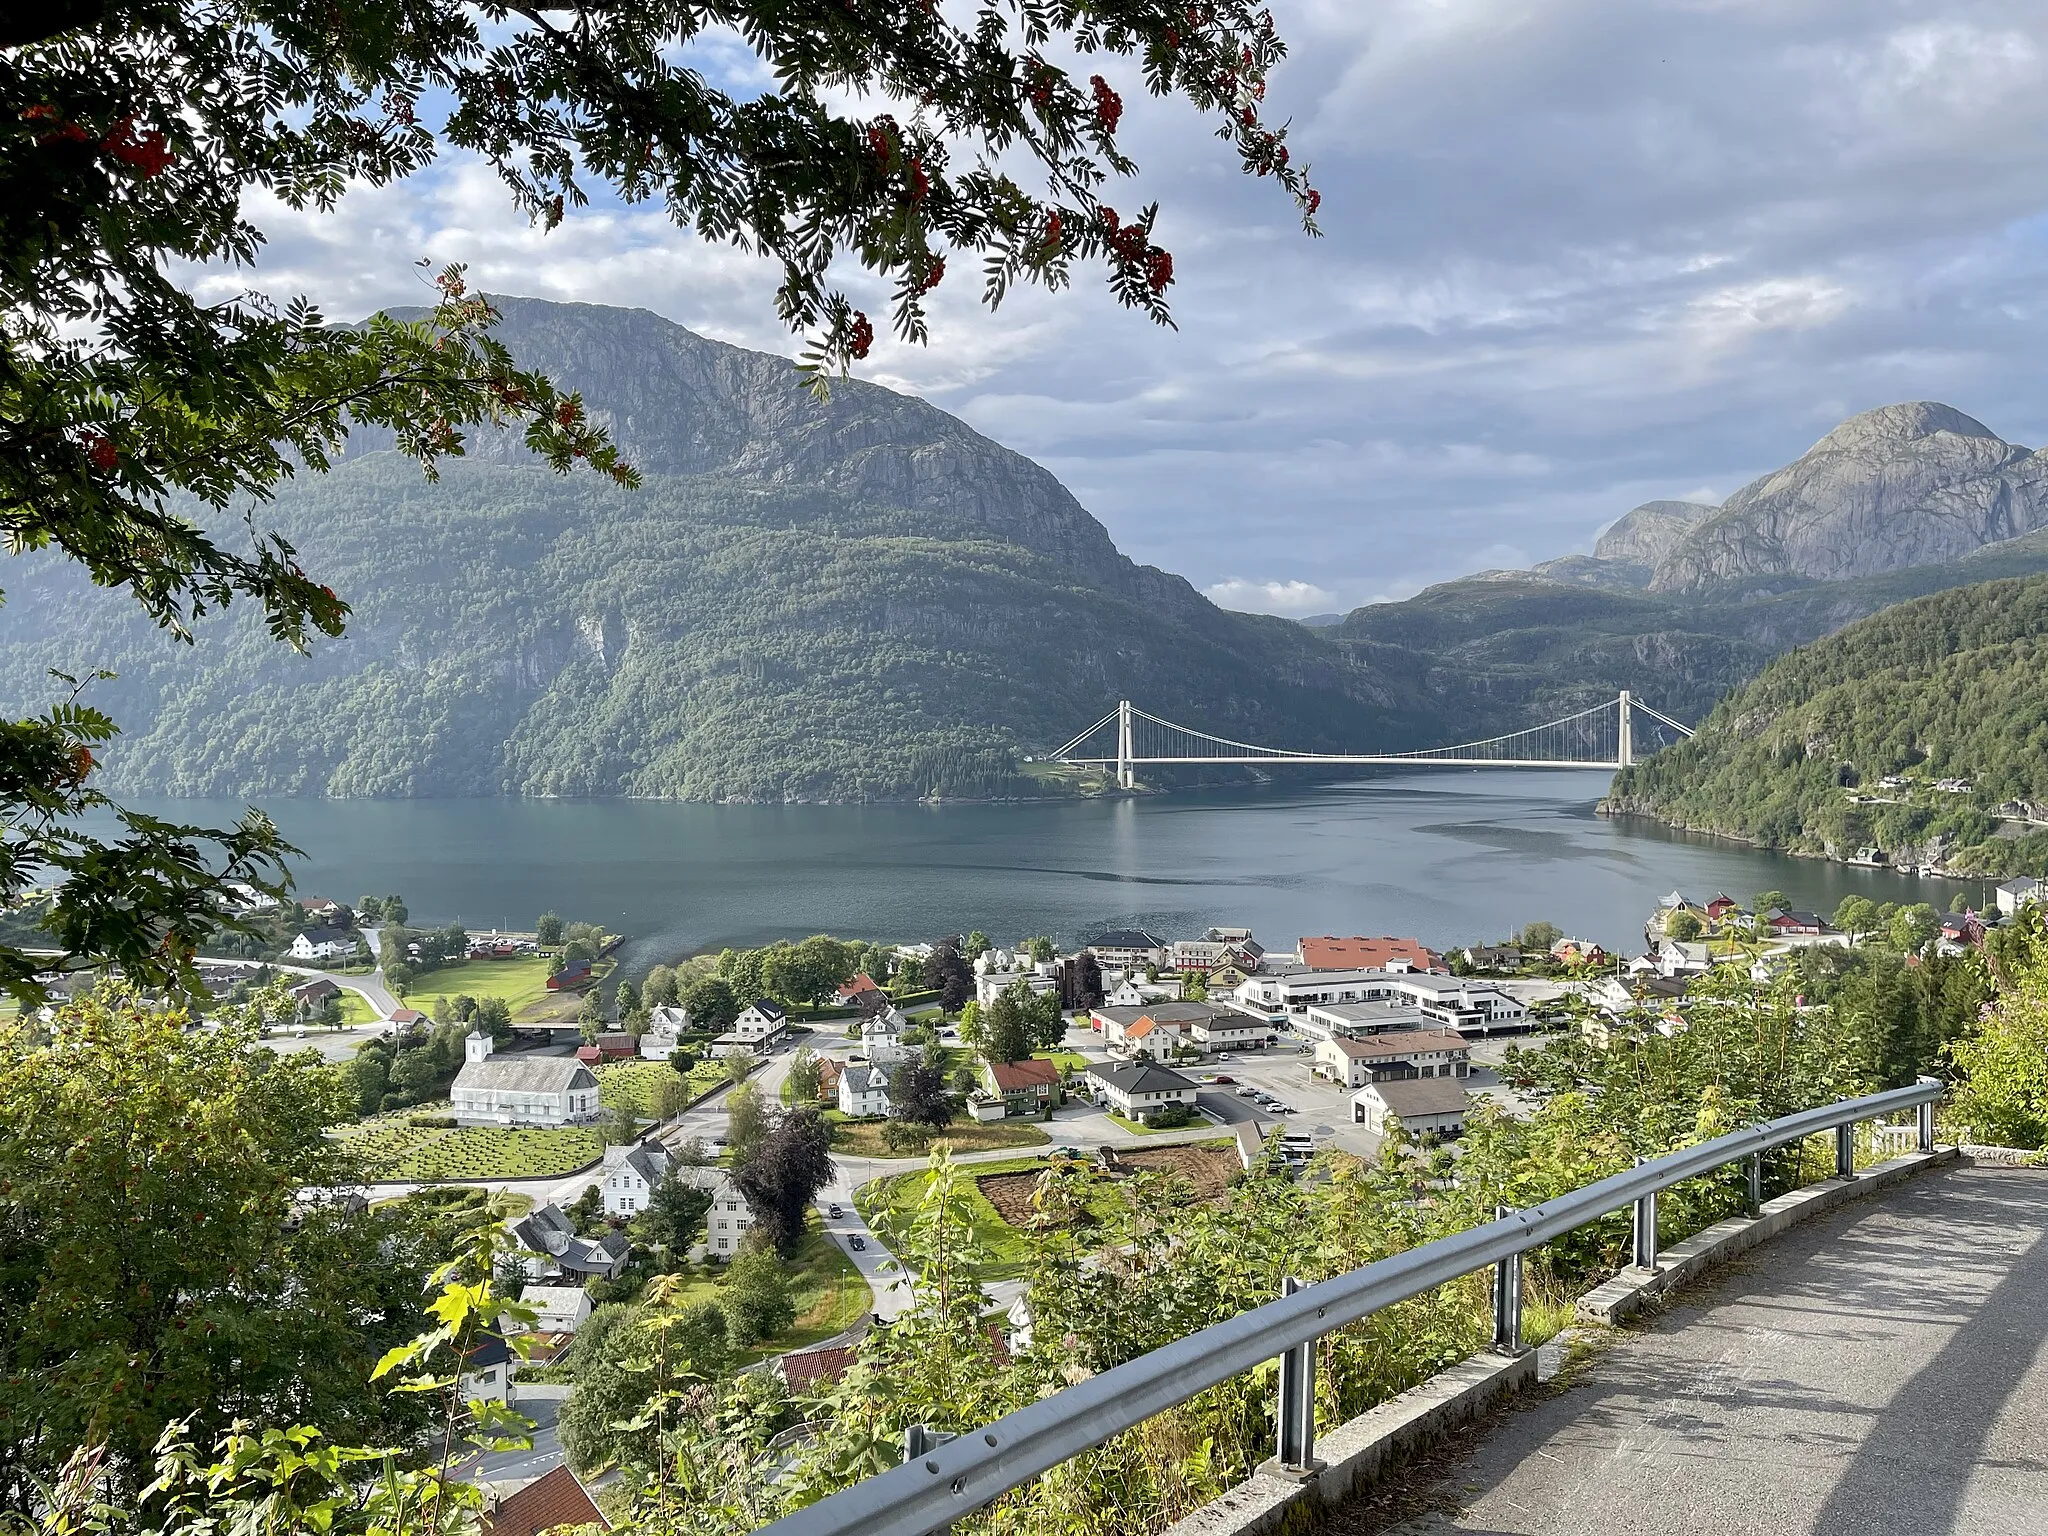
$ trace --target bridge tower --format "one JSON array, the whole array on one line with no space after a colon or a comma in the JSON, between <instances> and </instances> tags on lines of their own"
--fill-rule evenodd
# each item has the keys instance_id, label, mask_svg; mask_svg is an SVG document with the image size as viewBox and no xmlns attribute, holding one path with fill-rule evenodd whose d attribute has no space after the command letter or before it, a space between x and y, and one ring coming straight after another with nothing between
<instances>
[{"instance_id":1,"label":"bridge tower","mask_svg":"<svg viewBox=\"0 0 2048 1536\"><path fill-rule=\"evenodd\" d=\"M1630 690L1624 689L1619 693L1618 708L1618 764L1624 768L1631 766L1633 762L1632 715L1632 698Z\"/></svg>"},{"instance_id":2,"label":"bridge tower","mask_svg":"<svg viewBox=\"0 0 2048 1536\"><path fill-rule=\"evenodd\" d=\"M1118 712L1118 755L1117 780L1119 787L1127 790L1135 788L1135 774L1132 762L1134 756L1132 703L1127 699L1119 701Z\"/></svg>"}]
</instances>

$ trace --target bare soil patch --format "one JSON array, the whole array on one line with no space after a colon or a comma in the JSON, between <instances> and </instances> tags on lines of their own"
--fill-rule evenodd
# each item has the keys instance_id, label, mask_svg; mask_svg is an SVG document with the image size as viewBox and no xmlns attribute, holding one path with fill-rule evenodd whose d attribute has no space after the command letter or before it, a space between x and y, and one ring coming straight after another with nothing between
<instances>
[{"instance_id":1,"label":"bare soil patch","mask_svg":"<svg viewBox=\"0 0 2048 1536\"><path fill-rule=\"evenodd\" d=\"M1014 1172L981 1177L977 1182L980 1191L993 1207L1004 1223L1014 1228L1025 1229L1031 1226L1038 1214L1032 1203L1039 1175L1034 1172Z\"/></svg>"},{"instance_id":2,"label":"bare soil patch","mask_svg":"<svg viewBox=\"0 0 2048 1536\"><path fill-rule=\"evenodd\" d=\"M1118 1151L1113 1171L1120 1174L1126 1170L1156 1173L1177 1173L1189 1180L1200 1199L1207 1201L1225 1198L1231 1178L1242 1170L1241 1161L1234 1149L1186 1145L1134 1151Z\"/></svg>"}]
</instances>

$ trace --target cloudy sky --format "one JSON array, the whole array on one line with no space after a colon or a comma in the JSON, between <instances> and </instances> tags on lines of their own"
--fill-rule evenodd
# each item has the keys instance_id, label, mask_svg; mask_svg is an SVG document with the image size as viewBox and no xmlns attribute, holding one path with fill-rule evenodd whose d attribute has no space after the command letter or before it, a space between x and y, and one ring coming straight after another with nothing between
<instances>
[{"instance_id":1,"label":"cloudy sky","mask_svg":"<svg viewBox=\"0 0 2048 1536\"><path fill-rule=\"evenodd\" d=\"M868 376L924 396L1054 469L1134 557L1180 572L1228 606L1305 615L1408 594L1437 579L1588 548L1599 527L1650 497L1716 498L1803 450L1846 414L1899 399L1940 398L2030 446L2048 440L2048 5L2025 0L1272 0L1293 52L1268 98L1324 193L1324 240L1306 240L1271 185L1244 178L1184 108L1127 95L1125 140L1145 170L1140 189L1109 201L1164 203L1160 240L1177 255L1176 332L1158 329L1093 291L1018 297L991 319L964 282L941 290L929 349L878 346ZM453 160L403 187L352 196L331 220L274 218L263 286L309 290L337 316L421 298L413 259L464 260L491 290L644 306L721 339L793 353L767 302L771 276L737 254L701 247L650 211L598 208L544 238L515 216L488 173Z\"/></svg>"}]
</instances>

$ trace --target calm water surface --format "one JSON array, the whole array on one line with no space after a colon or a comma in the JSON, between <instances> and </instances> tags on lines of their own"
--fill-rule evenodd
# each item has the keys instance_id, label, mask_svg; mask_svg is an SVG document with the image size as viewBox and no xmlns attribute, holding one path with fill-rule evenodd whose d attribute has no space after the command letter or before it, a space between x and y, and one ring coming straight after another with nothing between
<instances>
[{"instance_id":1,"label":"calm water surface","mask_svg":"<svg viewBox=\"0 0 2048 1536\"><path fill-rule=\"evenodd\" d=\"M508 800L272 801L263 806L307 856L297 864L299 892L351 902L362 893L403 892L417 919L527 928L544 908L629 934L628 963L640 966L698 950L822 932L905 941L980 928L1001 942L1042 931L1070 943L1109 926L1136 925L1187 937L1212 924L1242 924L1282 948L1304 933L1414 934L1437 946L1495 937L1539 916L1606 945L1638 946L1645 912L1674 886L1702 899L1724 890L1744 902L1766 888L1827 913L1848 893L1946 906L1954 886L1749 850L1593 814L1606 773L1481 770L1390 775L1350 784L1027 805L742 806ZM143 799L135 807L185 819L233 818L241 802Z\"/></svg>"}]
</instances>

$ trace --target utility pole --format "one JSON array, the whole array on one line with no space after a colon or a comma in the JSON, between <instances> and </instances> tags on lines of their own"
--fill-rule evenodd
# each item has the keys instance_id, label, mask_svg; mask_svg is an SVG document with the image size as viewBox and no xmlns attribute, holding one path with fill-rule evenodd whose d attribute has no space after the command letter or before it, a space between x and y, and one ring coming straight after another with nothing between
<instances>
[{"instance_id":1,"label":"utility pole","mask_svg":"<svg viewBox=\"0 0 2048 1536\"><path fill-rule=\"evenodd\" d=\"M1623 769L1633 764L1632 720L1632 698L1630 690L1622 689L1619 696L1618 707L1619 714L1618 755L1619 764Z\"/></svg>"},{"instance_id":2,"label":"utility pole","mask_svg":"<svg viewBox=\"0 0 2048 1536\"><path fill-rule=\"evenodd\" d=\"M1121 788L1128 790L1135 788L1135 778L1132 764L1133 752L1133 720L1131 703L1128 699L1119 701L1118 712L1118 758L1117 781Z\"/></svg>"}]
</instances>

